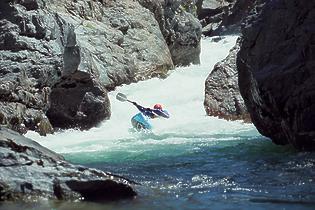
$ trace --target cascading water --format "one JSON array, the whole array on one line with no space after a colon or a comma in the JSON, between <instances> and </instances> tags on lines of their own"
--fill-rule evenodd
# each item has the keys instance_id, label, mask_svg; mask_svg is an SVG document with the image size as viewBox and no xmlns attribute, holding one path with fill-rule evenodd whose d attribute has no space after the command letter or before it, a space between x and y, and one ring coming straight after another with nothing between
<instances>
[{"instance_id":1,"label":"cascading water","mask_svg":"<svg viewBox=\"0 0 315 210\"><path fill-rule=\"evenodd\" d=\"M95 209L226 209L277 209L281 208L290 209L309 209L314 208L315 192L315 155L310 153L298 153L291 148L273 145L270 141L260 136L252 124L245 124L241 122L230 122L212 117L206 116L203 106L204 94L204 82L216 62L222 60L234 45L237 37L229 36L218 42L212 42L208 39L202 40L201 65L194 65L172 71L167 79L154 79L120 87L115 91L109 93L112 113L111 119L88 131L69 130L45 137L41 137L32 131L26 135L56 152L61 153L70 161L122 175L141 184L137 189L140 196L134 200L107 204L62 204L58 209L84 208ZM130 103L117 101L115 97L118 92L126 94L128 98L144 106L151 107L156 103L161 103L171 115L171 119L157 119L152 121L154 133L136 132L131 128L130 118L139 111Z\"/></svg>"},{"instance_id":2,"label":"cascading water","mask_svg":"<svg viewBox=\"0 0 315 210\"><path fill-rule=\"evenodd\" d=\"M252 124L244 124L240 122L229 122L215 118L206 116L203 106L204 94L204 83L207 76L209 74L215 63L223 59L234 45L237 37L228 37L218 43L207 40L202 40L203 50L201 56L201 64L174 70L167 79L153 79L117 88L117 90L109 93L111 104L112 115L110 120L103 123L97 128L94 128L88 131L80 131L74 130L66 131L45 137L41 137L33 132L28 133L28 136L35 139L43 145L57 152L62 153L106 152L110 152L117 149L124 150L133 146L136 148L140 145L144 147L155 143L165 145L174 143L181 144L191 141L195 138L207 138L211 141L210 137L216 134L235 134L244 131L252 131L252 135L258 135ZM119 92L126 94L129 98L146 107L151 107L156 103L161 103L167 109L171 116L168 120L163 119L151 120L154 127L152 136L146 133L138 133L132 132L132 127L130 121L131 117L138 112L135 106L127 102L123 103L115 99L115 95Z\"/></svg>"}]
</instances>

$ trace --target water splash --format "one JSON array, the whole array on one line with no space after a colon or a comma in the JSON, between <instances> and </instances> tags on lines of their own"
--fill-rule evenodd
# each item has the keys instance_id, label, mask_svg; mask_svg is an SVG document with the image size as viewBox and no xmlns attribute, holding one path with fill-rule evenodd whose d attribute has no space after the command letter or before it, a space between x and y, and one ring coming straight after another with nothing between
<instances>
[{"instance_id":1,"label":"water splash","mask_svg":"<svg viewBox=\"0 0 315 210\"><path fill-rule=\"evenodd\" d=\"M236 36L229 36L219 42L212 42L208 39L202 40L201 65L194 65L187 67L182 67L172 71L167 79L160 79L156 78L129 85L125 85L117 88L117 90L109 93L111 104L112 115L110 120L103 122L99 127L91 129L87 131L69 130L42 137L34 132L28 132L27 136L38 141L43 145L59 153L71 153L121 150L142 145L161 144L159 141L163 140L163 144L169 144L177 142L177 144L187 144L193 137L198 137L212 141L211 135L228 134L238 135L238 133L251 132L251 134L258 135L253 125L240 122L228 122L224 120L206 116L203 106L204 94L204 83L206 78L217 61L224 59L228 53L229 49L233 47L237 38ZM171 119L161 119L151 120L154 127L152 134L134 132L131 127L130 118L137 113L137 109L133 105L126 102L121 102L115 99L117 92L122 92L131 99L144 106L151 107L156 103L161 103L168 110L171 115Z\"/></svg>"},{"instance_id":2,"label":"water splash","mask_svg":"<svg viewBox=\"0 0 315 210\"><path fill-rule=\"evenodd\" d=\"M194 65L172 71L169 77L163 80L157 78L117 88L117 90L109 93L111 103L112 115L110 120L102 123L99 127L85 131L69 130L45 137L41 137L32 131L26 135L32 138L49 148L65 155L68 160L106 171L111 171L125 176L142 184L138 191L140 196L133 202L122 202L111 204L80 204L82 209L147 209L148 205L152 209L209 209L209 205L214 209L314 209L314 167L315 159L314 154L304 153L298 153L290 147L276 146L259 135L253 125L243 123L238 121L230 122L216 118L206 116L203 106L204 94L204 82L214 65L228 54L229 49L234 45L237 37L228 37L216 43L206 39L202 40L201 65ZM162 103L171 114L171 118L167 120L156 120L152 121L154 128L152 133L132 131L130 119L137 111L133 105L117 101L115 97L118 92L123 92L131 99L145 106L151 106L156 103ZM73 204L63 209L74 209Z\"/></svg>"}]
</instances>

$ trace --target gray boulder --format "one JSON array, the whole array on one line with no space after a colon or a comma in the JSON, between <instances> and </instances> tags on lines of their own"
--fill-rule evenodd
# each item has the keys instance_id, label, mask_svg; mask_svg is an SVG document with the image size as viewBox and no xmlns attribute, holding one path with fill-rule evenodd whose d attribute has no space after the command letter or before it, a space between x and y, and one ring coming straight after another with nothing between
<instances>
[{"instance_id":1,"label":"gray boulder","mask_svg":"<svg viewBox=\"0 0 315 210\"><path fill-rule=\"evenodd\" d=\"M240 90L253 122L261 134L271 138L276 144L290 144L299 149L308 150L315 150L315 95L314 91L315 87L315 80L314 71L315 65L314 61L315 57L314 51L315 41L315 2L306 0L279 0L269 2L263 8L261 13L253 14L247 21L243 31L243 35L241 47L237 60L237 64L239 75Z\"/></svg>"},{"instance_id":2,"label":"gray boulder","mask_svg":"<svg viewBox=\"0 0 315 210\"><path fill-rule=\"evenodd\" d=\"M201 26L198 19L194 15L195 2L191 0L166 0L168 1L161 0L157 1L153 0L138 0L140 4L149 9L154 15L159 24L160 29L165 39L170 51L174 65L179 66L185 66L191 64L200 64L200 48L201 30Z\"/></svg>"},{"instance_id":3,"label":"gray boulder","mask_svg":"<svg viewBox=\"0 0 315 210\"><path fill-rule=\"evenodd\" d=\"M47 112L47 115L51 123L55 127L64 129L73 128L88 129L95 126L101 121L110 117L110 104L106 89L98 82L91 78L91 75L85 72L78 71L68 76L64 76L60 81L53 86L50 96L50 106Z\"/></svg>"},{"instance_id":4,"label":"gray boulder","mask_svg":"<svg viewBox=\"0 0 315 210\"><path fill-rule=\"evenodd\" d=\"M109 90L113 89L117 86L124 84L128 84L153 77L166 77L168 70L173 68L173 64L170 53L158 24L152 13L143 7L137 1L127 0L108 1L105 5L98 1L91 1L81 0L74 2L63 0L63 3L53 4L50 9L52 11L58 11L58 14L68 23L74 26L76 36L77 44L80 48L80 57L81 61L78 69L89 73L99 78L100 82Z\"/></svg>"},{"instance_id":5,"label":"gray boulder","mask_svg":"<svg viewBox=\"0 0 315 210\"><path fill-rule=\"evenodd\" d=\"M20 201L33 202L40 199L65 200L105 201L130 198L133 198L136 194L132 187L133 182L112 174L108 172L104 172L94 169L87 168L83 166L76 166L69 163L61 156L43 147L37 143L20 135L8 129L0 128L0 201Z\"/></svg>"},{"instance_id":6,"label":"gray boulder","mask_svg":"<svg viewBox=\"0 0 315 210\"><path fill-rule=\"evenodd\" d=\"M236 57L238 52L240 48L238 41L234 47L230 51L229 55L223 60L217 63L207 78L205 82L205 94L204 105L207 115L214 116L228 120L242 120L246 122L250 122L250 117L240 93L238 83L238 76L236 64Z\"/></svg>"}]
</instances>

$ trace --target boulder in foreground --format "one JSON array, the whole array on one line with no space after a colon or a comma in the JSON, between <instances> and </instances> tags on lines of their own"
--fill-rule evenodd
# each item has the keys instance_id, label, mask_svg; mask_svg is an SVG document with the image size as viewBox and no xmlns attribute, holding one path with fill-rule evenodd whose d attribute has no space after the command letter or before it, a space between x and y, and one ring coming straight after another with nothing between
<instances>
[{"instance_id":1,"label":"boulder in foreground","mask_svg":"<svg viewBox=\"0 0 315 210\"><path fill-rule=\"evenodd\" d=\"M131 182L119 176L97 170L71 164L64 160L62 156L55 153L33 141L11 130L4 128L0 128L0 201L16 201L21 200L26 201L34 201L42 199L65 200L109 201L121 199L132 198L137 195L131 186Z\"/></svg>"}]
</instances>

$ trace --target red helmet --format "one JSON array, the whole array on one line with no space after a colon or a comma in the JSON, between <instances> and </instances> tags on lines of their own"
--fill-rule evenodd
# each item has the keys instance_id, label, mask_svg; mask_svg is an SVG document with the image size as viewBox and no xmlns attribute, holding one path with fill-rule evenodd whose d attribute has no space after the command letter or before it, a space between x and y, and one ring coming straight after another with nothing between
<instances>
[{"instance_id":1,"label":"red helmet","mask_svg":"<svg viewBox=\"0 0 315 210\"><path fill-rule=\"evenodd\" d=\"M162 110L162 105L160 104L155 104L154 107L154 109L158 109Z\"/></svg>"}]
</instances>

